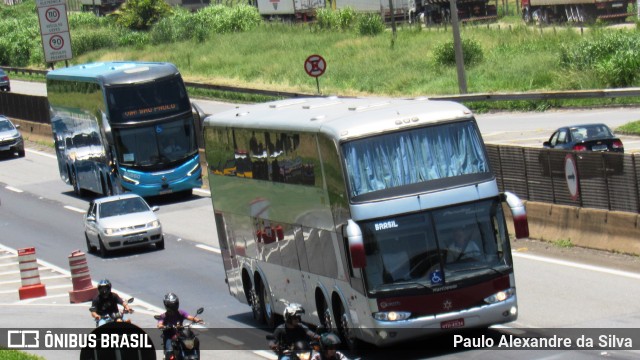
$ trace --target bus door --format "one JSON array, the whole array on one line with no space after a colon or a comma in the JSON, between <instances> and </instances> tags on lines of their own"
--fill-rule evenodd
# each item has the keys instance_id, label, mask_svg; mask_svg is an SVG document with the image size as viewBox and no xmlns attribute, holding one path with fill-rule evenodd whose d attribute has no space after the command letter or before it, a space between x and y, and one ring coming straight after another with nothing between
<instances>
[{"instance_id":1,"label":"bus door","mask_svg":"<svg viewBox=\"0 0 640 360\"><path fill-rule=\"evenodd\" d=\"M239 270L239 263L235 253L234 245L229 243L229 237L227 233L227 228L224 219L223 214L215 211L215 219L218 237L219 245L225 271L226 280L228 284L230 292L233 294L238 290L238 284L234 283L239 280L237 274Z\"/></svg>"}]
</instances>

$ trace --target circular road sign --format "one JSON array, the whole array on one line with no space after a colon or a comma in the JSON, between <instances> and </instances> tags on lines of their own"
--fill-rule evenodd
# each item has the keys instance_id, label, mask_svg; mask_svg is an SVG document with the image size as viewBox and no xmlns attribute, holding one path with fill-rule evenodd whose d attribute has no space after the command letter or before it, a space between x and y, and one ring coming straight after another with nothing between
<instances>
[{"instance_id":1,"label":"circular road sign","mask_svg":"<svg viewBox=\"0 0 640 360\"><path fill-rule=\"evenodd\" d=\"M56 22L60 19L60 12L57 8L53 7L46 9L45 14L46 20L51 23L55 23Z\"/></svg>"},{"instance_id":2,"label":"circular road sign","mask_svg":"<svg viewBox=\"0 0 640 360\"><path fill-rule=\"evenodd\" d=\"M304 67L307 74L312 77L317 77L321 76L325 72L326 68L326 61L322 56L318 55L310 55L305 61Z\"/></svg>"},{"instance_id":3,"label":"circular road sign","mask_svg":"<svg viewBox=\"0 0 640 360\"><path fill-rule=\"evenodd\" d=\"M54 35L49 39L49 43L50 47L54 50L59 50L63 48L64 46L64 39L59 35Z\"/></svg>"},{"instance_id":4,"label":"circular road sign","mask_svg":"<svg viewBox=\"0 0 640 360\"><path fill-rule=\"evenodd\" d=\"M578 176L577 168L575 160L572 154L568 154L565 158L565 177L569 192L573 200L577 200L579 195Z\"/></svg>"}]
</instances>

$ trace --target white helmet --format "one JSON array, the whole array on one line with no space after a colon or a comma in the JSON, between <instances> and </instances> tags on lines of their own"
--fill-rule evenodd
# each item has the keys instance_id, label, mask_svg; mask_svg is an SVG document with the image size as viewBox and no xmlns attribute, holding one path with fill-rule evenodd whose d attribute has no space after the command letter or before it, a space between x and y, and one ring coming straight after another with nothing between
<instances>
[{"instance_id":1,"label":"white helmet","mask_svg":"<svg viewBox=\"0 0 640 360\"><path fill-rule=\"evenodd\" d=\"M299 304L296 303L292 303L287 305L283 313L283 316L285 320L285 322L290 322L292 319L297 318L300 322L301 318L301 315L305 313L305 311L303 307Z\"/></svg>"}]
</instances>

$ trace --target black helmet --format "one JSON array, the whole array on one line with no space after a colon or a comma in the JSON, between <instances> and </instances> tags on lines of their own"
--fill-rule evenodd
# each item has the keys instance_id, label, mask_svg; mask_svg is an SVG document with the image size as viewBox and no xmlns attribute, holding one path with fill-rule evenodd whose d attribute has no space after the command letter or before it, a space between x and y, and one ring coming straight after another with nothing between
<instances>
[{"instance_id":1,"label":"black helmet","mask_svg":"<svg viewBox=\"0 0 640 360\"><path fill-rule=\"evenodd\" d=\"M320 341L322 348L326 350L329 349L334 349L338 347L341 343L340 337L335 334L330 332L322 335L321 336Z\"/></svg>"},{"instance_id":2,"label":"black helmet","mask_svg":"<svg viewBox=\"0 0 640 360\"><path fill-rule=\"evenodd\" d=\"M111 291L112 286L110 281L108 279L104 279L99 281L97 288L98 290L99 296L104 297L106 297Z\"/></svg>"},{"instance_id":3,"label":"black helmet","mask_svg":"<svg viewBox=\"0 0 640 360\"><path fill-rule=\"evenodd\" d=\"M173 293L167 293L164 297L164 298L163 302L166 310L169 311L178 311L179 307L179 299L177 295Z\"/></svg>"},{"instance_id":4,"label":"black helmet","mask_svg":"<svg viewBox=\"0 0 640 360\"><path fill-rule=\"evenodd\" d=\"M284 311L283 316L285 320L285 322L289 323L292 319L296 318L301 321L301 315L305 313L304 309L301 305L296 303L292 303L292 304L287 305Z\"/></svg>"}]
</instances>

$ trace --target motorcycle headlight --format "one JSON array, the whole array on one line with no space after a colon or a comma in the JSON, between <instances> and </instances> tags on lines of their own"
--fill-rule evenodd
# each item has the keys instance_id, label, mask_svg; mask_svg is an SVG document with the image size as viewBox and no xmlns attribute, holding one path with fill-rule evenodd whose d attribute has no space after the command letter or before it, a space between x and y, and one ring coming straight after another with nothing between
<instances>
[{"instance_id":1,"label":"motorcycle headlight","mask_svg":"<svg viewBox=\"0 0 640 360\"><path fill-rule=\"evenodd\" d=\"M195 343L194 339L185 339L184 341L183 339L183 343L185 347L185 348L190 350L194 348Z\"/></svg>"},{"instance_id":2,"label":"motorcycle headlight","mask_svg":"<svg viewBox=\"0 0 640 360\"><path fill-rule=\"evenodd\" d=\"M311 352L306 351L304 352L297 352L297 354L296 354L299 360L309 360L311 357Z\"/></svg>"}]
</instances>

